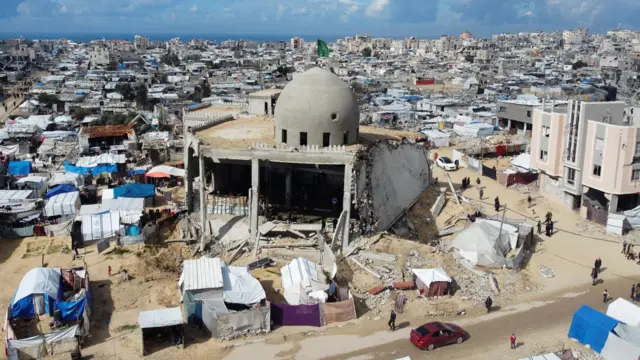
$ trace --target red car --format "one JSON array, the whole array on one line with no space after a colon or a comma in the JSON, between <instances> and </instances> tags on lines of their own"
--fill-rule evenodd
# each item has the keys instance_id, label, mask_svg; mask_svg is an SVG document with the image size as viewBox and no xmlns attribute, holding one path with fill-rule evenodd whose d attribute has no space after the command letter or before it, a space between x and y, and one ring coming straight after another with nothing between
<instances>
[{"instance_id":1,"label":"red car","mask_svg":"<svg viewBox=\"0 0 640 360\"><path fill-rule=\"evenodd\" d=\"M437 347L452 344L459 344L463 342L467 334L462 328L454 324L449 323L431 322L414 329L410 332L410 341L421 350L432 350Z\"/></svg>"}]
</instances>

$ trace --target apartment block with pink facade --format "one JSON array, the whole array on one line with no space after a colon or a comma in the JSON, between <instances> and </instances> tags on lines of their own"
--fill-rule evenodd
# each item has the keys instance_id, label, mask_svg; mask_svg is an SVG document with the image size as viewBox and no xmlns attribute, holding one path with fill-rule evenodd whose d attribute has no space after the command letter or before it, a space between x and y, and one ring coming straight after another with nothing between
<instances>
[{"instance_id":1,"label":"apartment block with pink facade","mask_svg":"<svg viewBox=\"0 0 640 360\"><path fill-rule=\"evenodd\" d=\"M581 209L587 218L600 222L606 222L606 215L634 208L640 204L640 124L633 121L633 110L626 107L625 102L591 102L569 101L567 105L560 107L545 102L542 107L535 109L532 117L531 166L539 171L540 192L547 197L563 203L571 209Z\"/></svg>"}]
</instances>

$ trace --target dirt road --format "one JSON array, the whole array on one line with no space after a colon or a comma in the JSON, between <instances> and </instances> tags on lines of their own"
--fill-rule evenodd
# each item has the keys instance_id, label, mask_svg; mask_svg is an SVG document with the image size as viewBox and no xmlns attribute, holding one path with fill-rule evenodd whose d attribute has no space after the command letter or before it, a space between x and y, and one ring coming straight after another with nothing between
<instances>
[{"instance_id":1,"label":"dirt road","mask_svg":"<svg viewBox=\"0 0 640 360\"><path fill-rule=\"evenodd\" d=\"M400 314L397 321L403 328L392 333L381 329L376 332L364 332L367 336L349 335L341 335L310 337L297 342L287 342L283 344L255 344L235 349L225 360L245 359L260 353L274 359L324 360L389 360L410 356L412 360L421 359L505 359L513 360L544 351L559 350L563 345L576 346L566 337L573 313L584 303L605 312L607 305L602 302L602 293L605 288L615 297L627 297L633 281L626 279L616 279L594 286L580 286L545 300L505 307L487 315L476 318L452 318L439 320L454 322L463 326L470 333L470 337L463 345L448 346L429 352L417 350L408 340L409 329L435 319L403 319ZM508 340L511 333L516 333L519 345L516 350L510 350Z\"/></svg>"}]
</instances>

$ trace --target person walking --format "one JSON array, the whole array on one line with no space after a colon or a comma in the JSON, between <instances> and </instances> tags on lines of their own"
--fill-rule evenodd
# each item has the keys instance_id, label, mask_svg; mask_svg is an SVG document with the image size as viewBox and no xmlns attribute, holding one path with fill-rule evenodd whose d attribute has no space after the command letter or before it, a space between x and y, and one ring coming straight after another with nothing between
<instances>
[{"instance_id":1,"label":"person walking","mask_svg":"<svg viewBox=\"0 0 640 360\"><path fill-rule=\"evenodd\" d=\"M482 188L479 189L479 194L480 200L482 200L484 195L484 192Z\"/></svg>"},{"instance_id":2,"label":"person walking","mask_svg":"<svg viewBox=\"0 0 640 360\"><path fill-rule=\"evenodd\" d=\"M481 181L479 177L477 177L476 182L477 186L479 187L481 185Z\"/></svg>"},{"instance_id":3,"label":"person walking","mask_svg":"<svg viewBox=\"0 0 640 360\"><path fill-rule=\"evenodd\" d=\"M634 249L634 245L633 243L629 243L627 247L627 257L628 261L629 259L633 260L635 256Z\"/></svg>"},{"instance_id":4,"label":"person walking","mask_svg":"<svg viewBox=\"0 0 640 360\"><path fill-rule=\"evenodd\" d=\"M395 331L395 329L396 313L392 310L391 309L390 318L388 322L388 325L391 331Z\"/></svg>"},{"instance_id":5,"label":"person walking","mask_svg":"<svg viewBox=\"0 0 640 360\"><path fill-rule=\"evenodd\" d=\"M609 294L606 288L603 293L603 303L606 303L607 302L609 297Z\"/></svg>"},{"instance_id":6,"label":"person walking","mask_svg":"<svg viewBox=\"0 0 640 360\"><path fill-rule=\"evenodd\" d=\"M510 343L511 349L516 349L516 341L517 339L514 333L512 333L512 335L510 337Z\"/></svg>"},{"instance_id":7,"label":"person walking","mask_svg":"<svg viewBox=\"0 0 640 360\"><path fill-rule=\"evenodd\" d=\"M497 213L500 209L500 204L499 197L496 197L494 201L495 212L496 211Z\"/></svg>"},{"instance_id":8,"label":"person walking","mask_svg":"<svg viewBox=\"0 0 640 360\"><path fill-rule=\"evenodd\" d=\"M538 234L541 234L542 232L542 224L540 220L539 219L537 226Z\"/></svg>"},{"instance_id":9,"label":"person walking","mask_svg":"<svg viewBox=\"0 0 640 360\"><path fill-rule=\"evenodd\" d=\"M111 276L112 274L112 270L111 266L108 266L108 276Z\"/></svg>"},{"instance_id":10,"label":"person walking","mask_svg":"<svg viewBox=\"0 0 640 360\"><path fill-rule=\"evenodd\" d=\"M527 200L528 206L530 209L532 201L531 195L528 195Z\"/></svg>"},{"instance_id":11,"label":"person walking","mask_svg":"<svg viewBox=\"0 0 640 360\"><path fill-rule=\"evenodd\" d=\"M631 290L631 299L634 303L636 300L636 286L637 285L633 284Z\"/></svg>"},{"instance_id":12,"label":"person walking","mask_svg":"<svg viewBox=\"0 0 640 360\"><path fill-rule=\"evenodd\" d=\"M551 235L551 225L550 223L546 223L545 228L545 233L547 237L550 237Z\"/></svg>"},{"instance_id":13,"label":"person walking","mask_svg":"<svg viewBox=\"0 0 640 360\"><path fill-rule=\"evenodd\" d=\"M591 273L592 281L592 286L594 286L596 285L596 281L598 277L598 273L596 269L594 268L593 268Z\"/></svg>"},{"instance_id":14,"label":"person walking","mask_svg":"<svg viewBox=\"0 0 640 360\"><path fill-rule=\"evenodd\" d=\"M491 311L492 305L492 300L490 296L489 295L485 301L485 306L487 310L487 314L488 313Z\"/></svg>"},{"instance_id":15,"label":"person walking","mask_svg":"<svg viewBox=\"0 0 640 360\"><path fill-rule=\"evenodd\" d=\"M623 246L622 251L621 253L625 254L627 253L627 249L628 243L626 239L624 239L623 242Z\"/></svg>"},{"instance_id":16,"label":"person walking","mask_svg":"<svg viewBox=\"0 0 640 360\"><path fill-rule=\"evenodd\" d=\"M598 272L598 274L601 270L602 261L600 257L598 257L595 261L594 265L595 267Z\"/></svg>"}]
</instances>

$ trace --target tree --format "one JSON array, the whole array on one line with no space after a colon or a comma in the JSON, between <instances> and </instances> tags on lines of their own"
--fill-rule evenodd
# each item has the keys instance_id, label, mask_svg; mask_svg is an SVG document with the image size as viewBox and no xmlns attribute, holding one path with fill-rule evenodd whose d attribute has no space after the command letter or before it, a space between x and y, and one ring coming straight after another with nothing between
<instances>
[{"instance_id":1,"label":"tree","mask_svg":"<svg viewBox=\"0 0 640 360\"><path fill-rule=\"evenodd\" d=\"M122 95L125 100L130 101L134 100L136 98L136 94L133 89L129 83L122 83L124 84L120 84L116 85L116 91Z\"/></svg>"},{"instance_id":2,"label":"tree","mask_svg":"<svg viewBox=\"0 0 640 360\"><path fill-rule=\"evenodd\" d=\"M148 90L145 84L139 84L136 88L135 100L137 105L143 107L141 108L145 108L147 107L149 103L148 98Z\"/></svg>"},{"instance_id":3,"label":"tree","mask_svg":"<svg viewBox=\"0 0 640 360\"><path fill-rule=\"evenodd\" d=\"M203 81L202 86L202 96L203 98L207 98L211 96L211 88L207 82L205 81Z\"/></svg>"},{"instance_id":4,"label":"tree","mask_svg":"<svg viewBox=\"0 0 640 360\"><path fill-rule=\"evenodd\" d=\"M192 54L183 58L184 61L198 61L203 57L199 54Z\"/></svg>"},{"instance_id":5,"label":"tree","mask_svg":"<svg viewBox=\"0 0 640 360\"><path fill-rule=\"evenodd\" d=\"M45 106L50 106L54 103L58 101L58 99L56 95L49 94L45 93L41 93L40 95L39 93L37 100L41 103L47 105Z\"/></svg>"},{"instance_id":6,"label":"tree","mask_svg":"<svg viewBox=\"0 0 640 360\"><path fill-rule=\"evenodd\" d=\"M585 67L589 66L584 62L580 60L572 64L572 68L573 70L577 70L584 67Z\"/></svg>"},{"instance_id":7,"label":"tree","mask_svg":"<svg viewBox=\"0 0 640 360\"><path fill-rule=\"evenodd\" d=\"M162 56L161 61L163 63L175 67L180 66L181 63L179 57L175 54L171 52L168 52L168 53Z\"/></svg>"},{"instance_id":8,"label":"tree","mask_svg":"<svg viewBox=\"0 0 640 360\"><path fill-rule=\"evenodd\" d=\"M371 57L372 55L372 49L368 47L365 47L362 51L362 56L365 57Z\"/></svg>"},{"instance_id":9,"label":"tree","mask_svg":"<svg viewBox=\"0 0 640 360\"><path fill-rule=\"evenodd\" d=\"M115 60L111 60L107 66L107 71L116 71L117 69L118 64L117 63Z\"/></svg>"},{"instance_id":10,"label":"tree","mask_svg":"<svg viewBox=\"0 0 640 360\"><path fill-rule=\"evenodd\" d=\"M465 57L465 61L472 63L474 62L474 56L470 55L466 55Z\"/></svg>"},{"instance_id":11,"label":"tree","mask_svg":"<svg viewBox=\"0 0 640 360\"><path fill-rule=\"evenodd\" d=\"M286 77L288 73L292 73L294 69L285 65L281 65L277 67L276 71Z\"/></svg>"}]
</instances>

